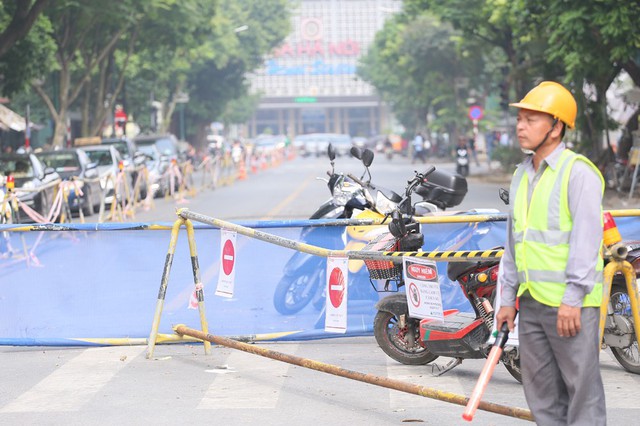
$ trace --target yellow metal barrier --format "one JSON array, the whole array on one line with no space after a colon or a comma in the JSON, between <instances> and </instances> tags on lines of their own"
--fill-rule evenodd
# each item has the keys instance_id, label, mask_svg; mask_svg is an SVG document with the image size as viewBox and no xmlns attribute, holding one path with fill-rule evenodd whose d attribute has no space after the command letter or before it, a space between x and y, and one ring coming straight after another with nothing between
<instances>
[{"instance_id":1,"label":"yellow metal barrier","mask_svg":"<svg viewBox=\"0 0 640 426\"><path fill-rule=\"evenodd\" d=\"M204 295L201 282L192 221L204 223L223 229L231 230L243 235L281 246L323 257L338 256L361 260L389 260L401 264L403 256L423 257L431 259L451 261L487 260L500 258L504 250L444 251L420 252L386 252L351 250L331 250L285 238L193 212L183 208L177 211L179 218L172 227L171 238L164 269L151 331L148 341L147 358L151 358L158 338L158 330L180 227L184 225L187 230L195 285L202 331L190 329L184 326L173 327L180 336L185 335L203 340L206 354L210 354L211 342L263 356L317 370L398 390L462 405L466 405L469 399L461 395L457 395L405 383L349 371L333 366L278 353L242 343L235 340L209 334L204 305ZM605 269L606 296L601 307L600 328L600 337L602 338L612 280L616 271L622 271L625 275L628 291L630 295L635 324L640 324L638 313L638 290L633 269L625 259L621 250L615 250L613 261L609 263ZM467 215L465 216L447 216L420 218L420 223L454 223L505 220L494 215ZM501 406L481 401L478 408L496 413L533 421L531 411L514 407ZM616 214L612 211L612 216L640 216L640 210L626 210ZM384 223L384 219L365 219L355 223L359 225ZM636 327L636 338L640 341L638 329Z\"/></svg>"},{"instance_id":2,"label":"yellow metal barrier","mask_svg":"<svg viewBox=\"0 0 640 426\"><path fill-rule=\"evenodd\" d=\"M204 300L204 294L202 285L192 222L187 219L180 217L172 226L170 243L164 267L151 331L147 345L147 359L152 358L154 350L158 337L158 330L167 289L169 277L177 243L179 231L183 225L186 227L191 258L194 281L202 330L208 333L208 324L205 313ZM210 354L212 345L208 342L204 342L205 354Z\"/></svg>"},{"instance_id":3,"label":"yellow metal barrier","mask_svg":"<svg viewBox=\"0 0 640 426\"><path fill-rule=\"evenodd\" d=\"M625 259L627 254L626 249L621 243L619 243L608 249L606 255L610 257L611 259L604 269L603 287L603 300L600 309L599 336L599 340L601 347L603 342L605 324L608 316L613 314L610 304L610 296L614 277L619 271L624 277L627 291L630 302L633 319L635 334L637 343L640 344L640 312L639 314L640 299L635 270L631 264Z\"/></svg>"}]
</instances>

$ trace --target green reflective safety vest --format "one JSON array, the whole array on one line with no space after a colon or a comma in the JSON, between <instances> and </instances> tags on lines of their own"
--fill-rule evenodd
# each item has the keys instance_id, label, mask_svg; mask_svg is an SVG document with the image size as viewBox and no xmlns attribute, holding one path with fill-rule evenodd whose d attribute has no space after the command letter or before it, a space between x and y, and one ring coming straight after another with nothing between
<instances>
[{"instance_id":1,"label":"green reflective safety vest","mask_svg":"<svg viewBox=\"0 0 640 426\"><path fill-rule=\"evenodd\" d=\"M585 157L566 149L561 154L554 170L547 165L534 189L529 203L528 199L529 189L529 181L528 174L522 166L516 170L510 189L510 194L515 194L513 206L513 231L515 246L515 260L518 273L519 286L517 297L529 290L532 297L542 304L555 307L560 306L566 287L566 272L569 254L569 241L573 223L568 203L568 189L570 172L575 161L583 161L592 167L601 179L603 192L604 181L598 169ZM603 260L601 255L589 279L595 283L594 289L583 299L583 306L600 306L602 300ZM602 232L602 223L601 228L593 232Z\"/></svg>"}]
</instances>

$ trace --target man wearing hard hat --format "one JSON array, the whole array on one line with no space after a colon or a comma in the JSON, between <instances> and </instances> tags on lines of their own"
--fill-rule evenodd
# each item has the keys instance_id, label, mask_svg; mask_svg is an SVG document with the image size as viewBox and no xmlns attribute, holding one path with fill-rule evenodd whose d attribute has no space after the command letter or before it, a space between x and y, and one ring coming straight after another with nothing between
<instances>
[{"instance_id":1,"label":"man wearing hard hat","mask_svg":"<svg viewBox=\"0 0 640 426\"><path fill-rule=\"evenodd\" d=\"M510 207L505 248L500 265L501 307L496 318L498 330L505 321L513 332L516 313L516 298L519 297L519 341L524 390L527 402L537 423L543 425L604 425L606 421L605 396L599 368L599 307L602 301L603 261L601 254L602 238L602 201L604 182L600 172L588 159L569 150L562 141L566 128L574 128L577 109L575 100L570 92L558 83L546 81L533 88L520 102L509 105L518 109L516 132L521 149L529 155L515 170L510 189Z\"/></svg>"}]
</instances>

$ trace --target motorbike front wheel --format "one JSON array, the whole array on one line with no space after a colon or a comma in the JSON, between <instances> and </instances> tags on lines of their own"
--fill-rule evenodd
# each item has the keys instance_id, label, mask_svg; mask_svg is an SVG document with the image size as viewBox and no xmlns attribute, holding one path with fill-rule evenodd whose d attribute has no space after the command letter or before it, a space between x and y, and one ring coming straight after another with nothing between
<instances>
[{"instance_id":1,"label":"motorbike front wheel","mask_svg":"<svg viewBox=\"0 0 640 426\"><path fill-rule=\"evenodd\" d=\"M322 292L324 281L323 277L324 273L321 267L306 273L302 273L294 276L286 275L282 278L276 287L274 294L273 301L275 309L282 315L291 315L300 311L313 299L317 292Z\"/></svg>"},{"instance_id":2,"label":"motorbike front wheel","mask_svg":"<svg viewBox=\"0 0 640 426\"><path fill-rule=\"evenodd\" d=\"M420 323L419 319L409 318L407 314L404 327L400 327L400 322L396 315L392 313L384 311L378 311L374 319L374 335L379 346L389 357L405 365L425 365L439 357L433 354L420 344L419 325Z\"/></svg>"},{"instance_id":3,"label":"motorbike front wheel","mask_svg":"<svg viewBox=\"0 0 640 426\"><path fill-rule=\"evenodd\" d=\"M613 332L626 332L630 333L631 343L628 347L610 347L613 354L616 359L624 369L635 374L640 374L640 354L637 341L636 339L630 300L625 284L621 285L613 284L609 303L612 315L621 317L621 323L627 324L628 330L618 330L617 326ZM605 330L606 334L610 330Z\"/></svg>"}]
</instances>

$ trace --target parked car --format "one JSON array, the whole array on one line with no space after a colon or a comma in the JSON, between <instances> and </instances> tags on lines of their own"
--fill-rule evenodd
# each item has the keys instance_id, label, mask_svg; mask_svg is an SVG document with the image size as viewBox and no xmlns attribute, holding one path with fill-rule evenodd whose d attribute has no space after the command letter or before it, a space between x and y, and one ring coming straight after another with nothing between
<instances>
[{"instance_id":1,"label":"parked car","mask_svg":"<svg viewBox=\"0 0 640 426\"><path fill-rule=\"evenodd\" d=\"M363 149L367 148L371 149L375 148L368 145L368 139L365 137L360 136L352 137L352 141L353 145L359 147L357 148Z\"/></svg>"},{"instance_id":2,"label":"parked car","mask_svg":"<svg viewBox=\"0 0 640 426\"><path fill-rule=\"evenodd\" d=\"M135 138L134 143L139 151L143 146L152 145L156 145L161 155L168 157L170 160L174 159L180 161L184 160L183 154L180 152L178 141L175 136L168 134L164 135L142 135Z\"/></svg>"},{"instance_id":3,"label":"parked car","mask_svg":"<svg viewBox=\"0 0 640 426\"><path fill-rule=\"evenodd\" d=\"M305 156L309 155L307 143L313 140L313 135L309 134L304 134L302 135L298 135L294 138L292 143L296 151L300 155Z\"/></svg>"},{"instance_id":4,"label":"parked car","mask_svg":"<svg viewBox=\"0 0 640 426\"><path fill-rule=\"evenodd\" d=\"M136 155L137 149L135 143L131 139L125 138L103 138L100 145L113 145L117 149L124 161L132 163Z\"/></svg>"},{"instance_id":5,"label":"parked car","mask_svg":"<svg viewBox=\"0 0 640 426\"><path fill-rule=\"evenodd\" d=\"M336 151L337 155L341 156L345 156L350 155L350 151L352 146L353 146L351 137L347 134L328 134L326 137L331 145L333 146Z\"/></svg>"},{"instance_id":6,"label":"parked car","mask_svg":"<svg viewBox=\"0 0 640 426\"><path fill-rule=\"evenodd\" d=\"M167 179L165 179L165 173L169 167L171 160L169 156L163 155L155 143L151 143L149 144L142 144L138 146L139 151L145 156L146 160L145 160L148 173L148 180L149 190L154 198L164 196L167 192L169 188L169 184Z\"/></svg>"},{"instance_id":7,"label":"parked car","mask_svg":"<svg viewBox=\"0 0 640 426\"><path fill-rule=\"evenodd\" d=\"M113 145L118 151L123 159L124 167L131 176L131 179L134 184L137 182L140 169L145 163L145 157L138 150L135 143L130 138L103 138L100 145ZM139 192L140 198L145 198L147 191L146 183L143 179L140 184L140 188Z\"/></svg>"},{"instance_id":8,"label":"parked car","mask_svg":"<svg viewBox=\"0 0 640 426\"><path fill-rule=\"evenodd\" d=\"M68 201L72 212L79 212L81 207L84 216L91 216L94 212L98 212L100 207L101 195L102 190L98 176L97 163L91 161L88 155L82 149L73 148L50 151L43 151L36 154L45 166L53 168L59 175L62 180L72 180L74 177L79 179L70 189L68 197ZM82 195L79 197L75 190L76 186L81 189Z\"/></svg>"},{"instance_id":9,"label":"parked car","mask_svg":"<svg viewBox=\"0 0 640 426\"><path fill-rule=\"evenodd\" d=\"M296 136L293 143L299 153L304 156L314 156L318 155L318 151L317 144L318 134L305 134Z\"/></svg>"},{"instance_id":10,"label":"parked car","mask_svg":"<svg viewBox=\"0 0 640 426\"><path fill-rule=\"evenodd\" d=\"M100 180L101 191L105 191L105 204L110 204L114 201L115 185L119 171L120 163L124 164L123 160L116 148L111 145L88 145L78 149L83 150L88 156L92 163L96 163L96 167ZM125 177L131 191L132 186L131 175L125 171ZM118 194L118 200L121 200L124 194Z\"/></svg>"},{"instance_id":11,"label":"parked car","mask_svg":"<svg viewBox=\"0 0 640 426\"><path fill-rule=\"evenodd\" d=\"M336 150L337 155L341 156L348 155L352 145L351 138L349 134L326 133L314 133L312 134L308 134L303 140L307 155L313 155L318 156L327 155L328 146L331 143Z\"/></svg>"},{"instance_id":12,"label":"parked car","mask_svg":"<svg viewBox=\"0 0 640 426\"><path fill-rule=\"evenodd\" d=\"M3 183L7 177L12 176L14 180L14 189L19 200L37 212L44 217L48 215L51 208L55 193L55 182L60 180L60 176L53 168L47 167L32 153L4 153L0 155L0 175L4 176L1 180ZM15 222L28 222L32 220L20 210Z\"/></svg>"}]
</instances>

